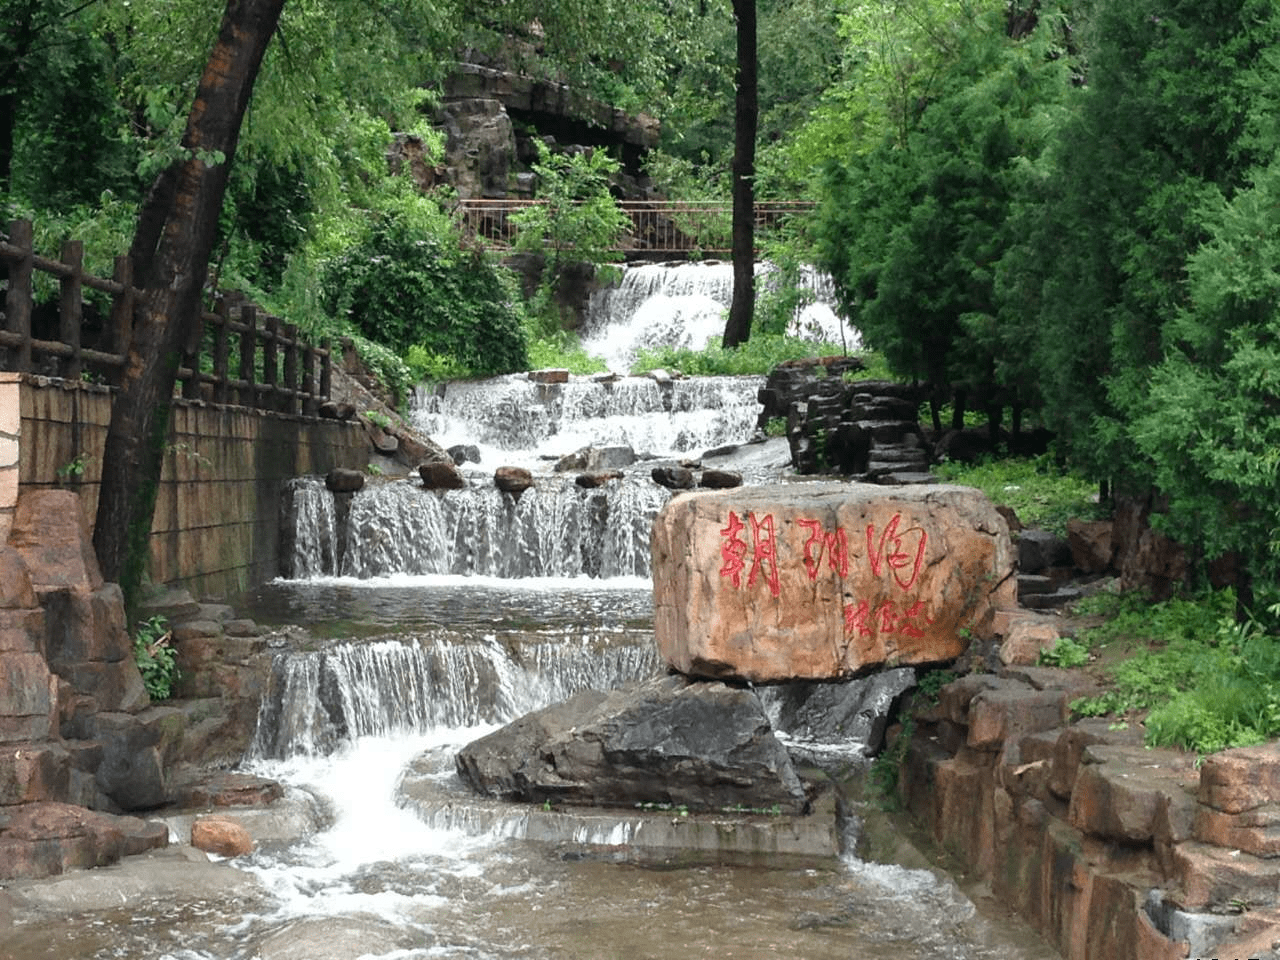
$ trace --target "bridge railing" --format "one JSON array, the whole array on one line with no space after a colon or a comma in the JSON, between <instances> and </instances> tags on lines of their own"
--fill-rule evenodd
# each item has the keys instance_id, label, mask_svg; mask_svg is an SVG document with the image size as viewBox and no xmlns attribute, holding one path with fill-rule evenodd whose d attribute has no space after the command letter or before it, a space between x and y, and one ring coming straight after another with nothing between
<instances>
[{"instance_id":1,"label":"bridge railing","mask_svg":"<svg viewBox=\"0 0 1280 960\"><path fill-rule=\"evenodd\" d=\"M661 201L621 201L618 205L630 220L630 226L618 247L628 253L683 254L728 254L731 248L732 206L729 202ZM518 227L510 216L544 201L466 199L459 202L458 211L464 231L500 249L514 247ZM811 201L768 201L755 204L755 228L758 235L777 228L789 219L806 216L815 206Z\"/></svg>"}]
</instances>

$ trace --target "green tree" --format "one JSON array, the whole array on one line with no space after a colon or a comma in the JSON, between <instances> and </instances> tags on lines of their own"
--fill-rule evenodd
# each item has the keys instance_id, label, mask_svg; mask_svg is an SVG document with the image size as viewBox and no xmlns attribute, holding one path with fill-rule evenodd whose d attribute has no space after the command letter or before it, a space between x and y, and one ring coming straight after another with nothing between
<instances>
[{"instance_id":1,"label":"green tree","mask_svg":"<svg viewBox=\"0 0 1280 960\"><path fill-rule=\"evenodd\" d=\"M1144 408L1151 371L1162 360L1165 324L1189 306L1185 278L1187 256L1207 237L1201 211L1217 196L1232 196L1259 158L1259 145L1242 138L1249 113L1252 65L1278 41L1272 5L1264 0L1106 0L1097 4L1081 36L1087 63L1078 111L1061 128L1054 171L1041 181L1038 212L1021 270L1042 277L1030 300L1038 309L1036 359L1042 375L1045 418L1057 430L1063 451L1098 475L1141 486L1151 480L1150 464L1136 456L1126 428L1131 417Z\"/></svg>"},{"instance_id":2,"label":"green tree","mask_svg":"<svg viewBox=\"0 0 1280 960\"><path fill-rule=\"evenodd\" d=\"M331 312L350 320L361 333L405 356L412 347L420 347L427 355L452 358L465 374L484 375L526 369L526 345L513 281L488 253L466 245L454 226L430 198L409 197L397 210L379 215L363 239L328 264L324 282Z\"/></svg>"},{"instance_id":3,"label":"green tree","mask_svg":"<svg viewBox=\"0 0 1280 960\"><path fill-rule=\"evenodd\" d=\"M931 57L928 84L890 52L874 60L868 89L885 91L880 121L866 128L879 130L880 140L870 149L829 164L817 224L819 262L832 274L846 315L898 373L931 383L939 396L955 397L955 418L962 419L966 394L978 395L986 405L994 428L1006 403L1018 406L1032 399L1031 379L1020 365L1016 339L1023 331L1003 309L996 281L998 265L1018 240L1010 223L1019 189L1020 167L1043 151L1050 129L1043 117L1070 90L1067 63L1060 46L1061 20L1042 14L1039 26L1023 38L1010 38L1008 11L1003 3L988 3L981 9L971 8L969 20L948 20L942 49L952 60ZM904 90L927 91L927 99L909 108ZM885 63L899 63L898 73L885 73ZM937 13L932 3L919 8Z\"/></svg>"},{"instance_id":4,"label":"green tree","mask_svg":"<svg viewBox=\"0 0 1280 960\"><path fill-rule=\"evenodd\" d=\"M611 194L611 179L620 171L620 164L603 149L552 154L545 144L537 142L538 160L532 165L537 177L537 202L511 216L517 226L516 249L543 256L542 278L532 309L545 326L555 327L560 320L559 299L567 270L574 264L589 264L594 268L622 259L620 243L630 221Z\"/></svg>"}]
</instances>

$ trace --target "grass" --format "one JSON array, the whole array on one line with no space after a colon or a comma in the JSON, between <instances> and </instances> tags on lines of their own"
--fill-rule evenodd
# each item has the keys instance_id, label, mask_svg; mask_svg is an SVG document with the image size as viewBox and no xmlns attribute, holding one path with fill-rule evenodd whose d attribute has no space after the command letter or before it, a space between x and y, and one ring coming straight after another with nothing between
<instances>
[{"instance_id":1,"label":"grass","mask_svg":"<svg viewBox=\"0 0 1280 960\"><path fill-rule=\"evenodd\" d=\"M687 375L725 375L766 374L783 361L841 354L841 346L785 336L758 334L736 348L726 349L714 343L701 350L663 346L641 350L632 367L632 373L642 373L655 369L677 370Z\"/></svg>"},{"instance_id":2,"label":"grass","mask_svg":"<svg viewBox=\"0 0 1280 960\"><path fill-rule=\"evenodd\" d=\"M994 503L1012 508L1024 526L1040 528L1064 536L1067 520L1074 518L1096 518L1103 515L1096 497L1097 487L1083 476L1060 470L1047 457L1027 458L986 459L975 463L945 462L934 467L934 473L947 482L981 489Z\"/></svg>"},{"instance_id":3,"label":"grass","mask_svg":"<svg viewBox=\"0 0 1280 960\"><path fill-rule=\"evenodd\" d=\"M1078 639L1100 666L1097 671L1108 686L1106 693L1074 702L1071 709L1079 716L1109 716L1121 721L1142 721L1148 745L1181 747L1202 754L1230 747L1261 743L1280 734L1280 640L1260 621L1235 622L1233 591L1224 590L1154 603L1142 593L1101 594L1075 604L1072 614L1102 619L1100 624L1082 632Z\"/></svg>"}]
</instances>

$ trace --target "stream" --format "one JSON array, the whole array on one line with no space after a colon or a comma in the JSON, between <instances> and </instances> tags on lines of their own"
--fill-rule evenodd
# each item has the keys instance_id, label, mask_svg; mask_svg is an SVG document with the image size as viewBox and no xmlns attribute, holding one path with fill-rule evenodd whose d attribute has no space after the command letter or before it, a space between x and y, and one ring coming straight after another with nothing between
<instances>
[{"instance_id":1,"label":"stream","mask_svg":"<svg viewBox=\"0 0 1280 960\"><path fill-rule=\"evenodd\" d=\"M855 802L836 855L772 857L647 848L634 840L641 811L620 811L532 840L535 809L471 797L453 772L455 750L508 721L588 687L607 688L662 671L653 642L646 529L669 493L652 483L645 458L605 489L587 492L551 472L551 459L586 445L626 445L651 457L695 457L709 447L746 442L754 427L756 378L726 378L665 391L635 377L609 385L578 377L552 393L518 376L421 394L413 417L438 440L480 444L481 460L468 466L469 488L440 498L408 480L373 484L355 496L344 526L321 482L306 478L296 483L293 573L237 600L237 611L267 626L301 625L313 639L279 646L253 749L241 769L281 781L295 826L230 863L245 879L216 896L178 882L161 895L123 892L115 905L27 923L0 945L0 960L427 960L653 960L673 958L848 960L1049 960L1057 955L1020 925L976 905L947 875L925 863L874 808ZM747 444L722 459L753 482L776 476L786 465L785 443ZM515 503L492 489L492 470L501 463L530 464L538 483ZM862 743L827 744L854 780L867 763Z\"/></svg>"}]
</instances>

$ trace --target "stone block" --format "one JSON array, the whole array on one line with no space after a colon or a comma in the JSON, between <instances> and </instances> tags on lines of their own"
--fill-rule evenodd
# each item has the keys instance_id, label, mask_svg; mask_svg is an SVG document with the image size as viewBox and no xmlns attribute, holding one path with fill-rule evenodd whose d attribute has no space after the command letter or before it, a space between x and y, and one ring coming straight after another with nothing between
<instances>
[{"instance_id":1,"label":"stone block","mask_svg":"<svg viewBox=\"0 0 1280 960\"><path fill-rule=\"evenodd\" d=\"M991 674L968 674L942 687L939 692L938 712L944 718L957 725L968 725L969 711L972 700L982 692L993 689L998 689L1003 682Z\"/></svg>"},{"instance_id":2,"label":"stone block","mask_svg":"<svg viewBox=\"0 0 1280 960\"><path fill-rule=\"evenodd\" d=\"M37 607L38 602L25 561L16 549L6 544L0 544L0 609L25 609Z\"/></svg>"},{"instance_id":3,"label":"stone block","mask_svg":"<svg viewBox=\"0 0 1280 960\"><path fill-rule=\"evenodd\" d=\"M1280 804L1268 804L1236 814L1225 813L1200 804L1195 811L1192 832L1196 840L1266 858L1280 856Z\"/></svg>"},{"instance_id":4,"label":"stone block","mask_svg":"<svg viewBox=\"0 0 1280 960\"><path fill-rule=\"evenodd\" d=\"M974 697L969 707L969 729L966 744L973 748L985 750L1000 750L1007 740L1015 740L1023 735L1049 730L1061 725L1066 716L1067 696L1061 691L1039 691L1022 684L1007 681L1000 687L983 691Z\"/></svg>"},{"instance_id":5,"label":"stone block","mask_svg":"<svg viewBox=\"0 0 1280 960\"><path fill-rule=\"evenodd\" d=\"M1201 803L1224 813L1238 814L1270 804L1280 803L1280 743L1273 742L1264 745L1231 749L1206 757L1201 767L1198 797Z\"/></svg>"},{"instance_id":6,"label":"stone block","mask_svg":"<svg viewBox=\"0 0 1280 960\"><path fill-rule=\"evenodd\" d=\"M32 489L20 494L9 536L9 542L22 556L28 568L32 584L37 591L50 588L79 587L92 591L101 587L104 582L93 550L91 534L79 498L70 490Z\"/></svg>"},{"instance_id":7,"label":"stone block","mask_svg":"<svg viewBox=\"0 0 1280 960\"><path fill-rule=\"evenodd\" d=\"M44 801L64 801L68 795L70 767L70 754L59 744L48 741L7 745L0 753L0 807Z\"/></svg>"},{"instance_id":8,"label":"stone block","mask_svg":"<svg viewBox=\"0 0 1280 960\"><path fill-rule=\"evenodd\" d=\"M50 664L57 672L72 664L90 662L119 663L133 658L132 644L126 628L123 597L118 584L107 584L92 593L84 589L66 588L44 592L45 607L49 641L48 652Z\"/></svg>"},{"instance_id":9,"label":"stone block","mask_svg":"<svg viewBox=\"0 0 1280 960\"><path fill-rule=\"evenodd\" d=\"M1031 615L1024 615L1009 621L999 652L1000 661L1006 665L1032 665L1036 663L1042 650L1052 647L1061 638L1055 618Z\"/></svg>"},{"instance_id":10,"label":"stone block","mask_svg":"<svg viewBox=\"0 0 1280 960\"><path fill-rule=\"evenodd\" d=\"M113 663L101 662L72 663L59 668L58 675L67 681L75 692L94 697L100 709L106 711L137 712L150 702L136 663L130 659Z\"/></svg>"},{"instance_id":11,"label":"stone block","mask_svg":"<svg viewBox=\"0 0 1280 960\"><path fill-rule=\"evenodd\" d=\"M38 653L19 653L13 652L0 657L0 716L15 717L40 716L51 722L57 711L57 680L50 671L44 657Z\"/></svg>"},{"instance_id":12,"label":"stone block","mask_svg":"<svg viewBox=\"0 0 1280 960\"><path fill-rule=\"evenodd\" d=\"M17 653L38 653L42 656L46 656L46 620L43 610L39 608L25 609L27 608L5 609L0 608L0 654Z\"/></svg>"},{"instance_id":13,"label":"stone block","mask_svg":"<svg viewBox=\"0 0 1280 960\"><path fill-rule=\"evenodd\" d=\"M1141 743L1141 732L1137 730L1113 731L1107 721L1098 719L1081 720L1063 730L1059 737L1054 756L1049 785L1051 792L1059 799L1068 800L1071 796L1080 763L1086 747L1092 744L1127 742L1134 745Z\"/></svg>"},{"instance_id":14,"label":"stone block","mask_svg":"<svg viewBox=\"0 0 1280 960\"><path fill-rule=\"evenodd\" d=\"M950 486L884 488L865 484L819 483L757 486L686 494L670 500L655 520L651 538L654 578L655 636L666 662L684 674L761 681L842 678L883 666L949 662L965 651L971 637L989 637L995 610L1013 603L1012 551L1005 522L980 491Z\"/></svg>"},{"instance_id":15,"label":"stone block","mask_svg":"<svg viewBox=\"0 0 1280 960\"><path fill-rule=\"evenodd\" d=\"M1163 809L1167 820L1167 795L1183 791L1189 796L1197 781L1192 759L1169 751L1152 751L1144 748L1095 744L1085 747L1083 760L1072 791L1068 819L1072 826L1088 835L1123 844L1149 844L1154 842L1157 831L1157 820Z\"/></svg>"},{"instance_id":16,"label":"stone block","mask_svg":"<svg viewBox=\"0 0 1280 960\"><path fill-rule=\"evenodd\" d=\"M1280 860L1258 858L1242 852L1196 841L1187 841L1174 847L1172 853L1173 878L1177 885L1170 898L1182 909L1190 911L1237 908L1241 905L1267 907L1276 906L1280 898Z\"/></svg>"}]
</instances>

